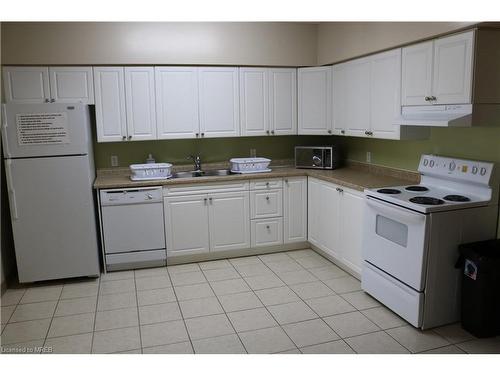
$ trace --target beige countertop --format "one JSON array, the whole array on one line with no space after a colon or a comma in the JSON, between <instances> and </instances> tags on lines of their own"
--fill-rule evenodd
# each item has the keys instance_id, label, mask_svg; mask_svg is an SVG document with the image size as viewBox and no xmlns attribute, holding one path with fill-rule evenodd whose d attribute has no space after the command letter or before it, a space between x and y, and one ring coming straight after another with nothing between
<instances>
[{"instance_id":1,"label":"beige countertop","mask_svg":"<svg viewBox=\"0 0 500 375\"><path fill-rule=\"evenodd\" d=\"M172 185L220 182L239 180L245 180L278 178L298 176L307 176L316 178L341 185L350 188L362 191L367 188L413 184L418 182L419 178L417 173L357 163L333 170L298 169L293 167L273 167L271 172L252 174L234 174L226 176L215 176L188 178L146 181L131 181L129 176L128 169L123 168L112 170L113 169L99 170L94 184L94 188L98 189Z\"/></svg>"}]
</instances>

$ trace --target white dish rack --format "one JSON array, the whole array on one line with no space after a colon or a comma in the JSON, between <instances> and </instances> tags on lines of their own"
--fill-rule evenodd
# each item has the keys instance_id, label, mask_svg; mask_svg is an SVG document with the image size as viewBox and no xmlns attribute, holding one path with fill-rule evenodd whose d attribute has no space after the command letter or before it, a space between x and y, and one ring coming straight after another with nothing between
<instances>
[{"instance_id":1,"label":"white dish rack","mask_svg":"<svg viewBox=\"0 0 500 375\"><path fill-rule=\"evenodd\" d=\"M169 163L147 163L145 164L133 164L129 166L131 174L129 178L133 181L154 180L162 180L170 178L172 175L171 170L173 165Z\"/></svg>"},{"instance_id":2,"label":"white dish rack","mask_svg":"<svg viewBox=\"0 0 500 375\"><path fill-rule=\"evenodd\" d=\"M230 169L232 173L248 174L253 173L260 173L272 171L268 167L271 161L270 159L259 157L253 158L234 158L230 159Z\"/></svg>"}]
</instances>

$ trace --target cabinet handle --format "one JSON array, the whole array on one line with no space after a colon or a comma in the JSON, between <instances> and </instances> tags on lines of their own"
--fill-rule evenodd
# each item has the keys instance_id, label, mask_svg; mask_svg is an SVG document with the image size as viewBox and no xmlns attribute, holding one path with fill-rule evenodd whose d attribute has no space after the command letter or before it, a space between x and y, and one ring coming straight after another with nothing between
<instances>
[{"instance_id":1,"label":"cabinet handle","mask_svg":"<svg viewBox=\"0 0 500 375\"><path fill-rule=\"evenodd\" d=\"M337 192L342 193L343 191L343 189L338 187L336 189Z\"/></svg>"},{"instance_id":2,"label":"cabinet handle","mask_svg":"<svg viewBox=\"0 0 500 375\"><path fill-rule=\"evenodd\" d=\"M202 132L201 135L203 138L205 134Z\"/></svg>"},{"instance_id":3,"label":"cabinet handle","mask_svg":"<svg viewBox=\"0 0 500 375\"><path fill-rule=\"evenodd\" d=\"M45 103L49 103L51 101L47 98L45 98Z\"/></svg>"},{"instance_id":4,"label":"cabinet handle","mask_svg":"<svg viewBox=\"0 0 500 375\"><path fill-rule=\"evenodd\" d=\"M269 225L268 225L266 225L266 229L268 229L269 231L270 227Z\"/></svg>"},{"instance_id":5,"label":"cabinet handle","mask_svg":"<svg viewBox=\"0 0 500 375\"><path fill-rule=\"evenodd\" d=\"M266 196L266 200L269 201L270 199L270 197L268 196Z\"/></svg>"},{"instance_id":6,"label":"cabinet handle","mask_svg":"<svg viewBox=\"0 0 500 375\"><path fill-rule=\"evenodd\" d=\"M430 101L431 99L431 97L427 96L425 96L424 99L426 101Z\"/></svg>"},{"instance_id":7,"label":"cabinet handle","mask_svg":"<svg viewBox=\"0 0 500 375\"><path fill-rule=\"evenodd\" d=\"M195 134L197 138L199 137L199 133L197 133Z\"/></svg>"},{"instance_id":8,"label":"cabinet handle","mask_svg":"<svg viewBox=\"0 0 500 375\"><path fill-rule=\"evenodd\" d=\"M270 133L269 129L268 131L267 129L266 134L269 135Z\"/></svg>"},{"instance_id":9,"label":"cabinet handle","mask_svg":"<svg viewBox=\"0 0 500 375\"><path fill-rule=\"evenodd\" d=\"M431 101L435 101L438 99L434 96L431 96L430 99Z\"/></svg>"},{"instance_id":10,"label":"cabinet handle","mask_svg":"<svg viewBox=\"0 0 500 375\"><path fill-rule=\"evenodd\" d=\"M268 182L266 182L266 187L269 187L270 183Z\"/></svg>"},{"instance_id":11,"label":"cabinet handle","mask_svg":"<svg viewBox=\"0 0 500 375\"><path fill-rule=\"evenodd\" d=\"M275 132L274 130L273 130L271 130L271 134L273 134L274 136Z\"/></svg>"},{"instance_id":12,"label":"cabinet handle","mask_svg":"<svg viewBox=\"0 0 500 375\"><path fill-rule=\"evenodd\" d=\"M367 135L369 135L367 130L366 132L365 130L364 134Z\"/></svg>"},{"instance_id":13,"label":"cabinet handle","mask_svg":"<svg viewBox=\"0 0 500 375\"><path fill-rule=\"evenodd\" d=\"M207 205L207 198L204 198L204 204Z\"/></svg>"},{"instance_id":14,"label":"cabinet handle","mask_svg":"<svg viewBox=\"0 0 500 375\"><path fill-rule=\"evenodd\" d=\"M122 140L126 140L126 136L122 136Z\"/></svg>"},{"instance_id":15,"label":"cabinet handle","mask_svg":"<svg viewBox=\"0 0 500 375\"><path fill-rule=\"evenodd\" d=\"M287 185L289 183L288 179L286 179L284 180Z\"/></svg>"},{"instance_id":16,"label":"cabinet handle","mask_svg":"<svg viewBox=\"0 0 500 375\"><path fill-rule=\"evenodd\" d=\"M52 98L50 101L52 103L56 102L54 101L56 100Z\"/></svg>"},{"instance_id":17,"label":"cabinet handle","mask_svg":"<svg viewBox=\"0 0 500 375\"><path fill-rule=\"evenodd\" d=\"M332 134L332 130L328 130L328 132L327 130L328 134Z\"/></svg>"},{"instance_id":18,"label":"cabinet handle","mask_svg":"<svg viewBox=\"0 0 500 375\"><path fill-rule=\"evenodd\" d=\"M341 134L345 134L345 130L341 130L341 132L340 130Z\"/></svg>"},{"instance_id":19,"label":"cabinet handle","mask_svg":"<svg viewBox=\"0 0 500 375\"><path fill-rule=\"evenodd\" d=\"M214 204L211 202L213 201L212 197L207 198L209 199L210 204Z\"/></svg>"},{"instance_id":20,"label":"cabinet handle","mask_svg":"<svg viewBox=\"0 0 500 375\"><path fill-rule=\"evenodd\" d=\"M130 141L132 139L132 135L129 135L128 138Z\"/></svg>"}]
</instances>

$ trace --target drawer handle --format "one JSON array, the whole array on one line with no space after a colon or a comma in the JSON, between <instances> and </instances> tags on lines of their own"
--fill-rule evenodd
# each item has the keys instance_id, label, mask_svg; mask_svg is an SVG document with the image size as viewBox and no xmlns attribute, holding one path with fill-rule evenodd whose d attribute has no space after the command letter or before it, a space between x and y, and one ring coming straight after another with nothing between
<instances>
[{"instance_id":1,"label":"drawer handle","mask_svg":"<svg viewBox=\"0 0 500 375\"><path fill-rule=\"evenodd\" d=\"M268 182L266 182L266 187L269 187L270 183Z\"/></svg>"},{"instance_id":2,"label":"drawer handle","mask_svg":"<svg viewBox=\"0 0 500 375\"><path fill-rule=\"evenodd\" d=\"M214 204L211 202L213 202L213 198L211 197L207 198L209 199L210 204Z\"/></svg>"},{"instance_id":3,"label":"drawer handle","mask_svg":"<svg viewBox=\"0 0 500 375\"><path fill-rule=\"evenodd\" d=\"M209 199L205 198L204 199L204 204L207 205L207 200Z\"/></svg>"},{"instance_id":4,"label":"drawer handle","mask_svg":"<svg viewBox=\"0 0 500 375\"><path fill-rule=\"evenodd\" d=\"M266 225L266 229L270 230L268 229L270 229L270 225Z\"/></svg>"},{"instance_id":5,"label":"drawer handle","mask_svg":"<svg viewBox=\"0 0 500 375\"><path fill-rule=\"evenodd\" d=\"M270 197L268 196L266 196L266 200L269 201L270 199Z\"/></svg>"}]
</instances>

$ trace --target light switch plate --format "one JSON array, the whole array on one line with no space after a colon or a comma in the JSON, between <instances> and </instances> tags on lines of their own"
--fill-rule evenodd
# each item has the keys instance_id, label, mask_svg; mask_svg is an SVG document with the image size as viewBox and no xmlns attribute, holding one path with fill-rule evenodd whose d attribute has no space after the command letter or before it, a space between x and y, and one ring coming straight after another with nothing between
<instances>
[{"instance_id":1,"label":"light switch plate","mask_svg":"<svg viewBox=\"0 0 500 375\"><path fill-rule=\"evenodd\" d=\"M372 152L368 151L366 153L366 161L367 163L371 163L371 153Z\"/></svg>"},{"instance_id":2,"label":"light switch plate","mask_svg":"<svg viewBox=\"0 0 500 375\"><path fill-rule=\"evenodd\" d=\"M117 167L119 166L118 157L117 155L112 155L111 158L111 166L113 167Z\"/></svg>"}]
</instances>

